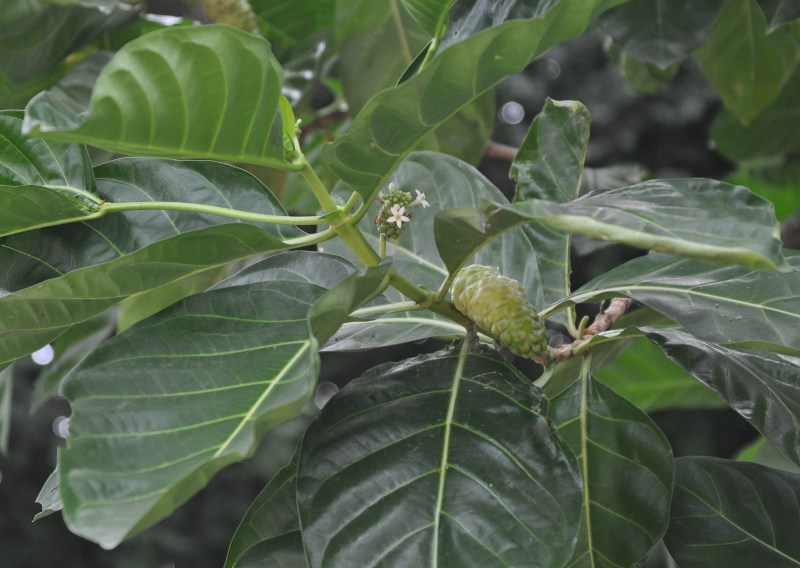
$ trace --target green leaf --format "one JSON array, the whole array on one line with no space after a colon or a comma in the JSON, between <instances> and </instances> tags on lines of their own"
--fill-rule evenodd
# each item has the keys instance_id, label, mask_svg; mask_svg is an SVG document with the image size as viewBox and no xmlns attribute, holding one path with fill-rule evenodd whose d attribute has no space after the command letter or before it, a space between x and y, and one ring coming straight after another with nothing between
<instances>
[{"instance_id":1,"label":"green leaf","mask_svg":"<svg viewBox=\"0 0 800 568\"><path fill-rule=\"evenodd\" d=\"M652 180L628 187L590 193L575 200L564 204L535 200L515 204L515 208L533 221L540 221L559 229L582 234L595 238L718 262L735 263L750 267L772 270L786 267L782 257L778 226L772 205L746 188L706 179Z\"/></svg>"},{"instance_id":2,"label":"green leaf","mask_svg":"<svg viewBox=\"0 0 800 568\"><path fill-rule=\"evenodd\" d=\"M355 271L353 264L343 258L334 255L317 252L297 250L279 253L257 262L237 272L216 285L215 288L227 287L262 282L266 280L283 280L304 282L328 289L333 287Z\"/></svg>"},{"instance_id":3,"label":"green leaf","mask_svg":"<svg viewBox=\"0 0 800 568\"><path fill-rule=\"evenodd\" d=\"M613 38L614 42L638 60L651 63L662 69L666 69L686 58L705 41L711 27L724 5L726 0L704 0L687 3L668 0L633 0L610 10L598 18L598 25Z\"/></svg>"},{"instance_id":4,"label":"green leaf","mask_svg":"<svg viewBox=\"0 0 800 568\"><path fill-rule=\"evenodd\" d=\"M36 502L41 505L42 511L36 514L33 520L35 521L54 513L63 509L63 503L61 500L58 484L58 469L56 468L48 477L36 498Z\"/></svg>"},{"instance_id":5,"label":"green leaf","mask_svg":"<svg viewBox=\"0 0 800 568\"><path fill-rule=\"evenodd\" d=\"M307 566L303 549L296 498L297 465L296 458L277 473L253 502L241 522L234 535L229 547L225 568L240 568L262 566L269 566L295 568Z\"/></svg>"},{"instance_id":6,"label":"green leaf","mask_svg":"<svg viewBox=\"0 0 800 568\"><path fill-rule=\"evenodd\" d=\"M336 3L332 0L247 0L256 14L258 25L265 37L280 47L285 51L307 39L315 33L326 27L334 24Z\"/></svg>"},{"instance_id":7,"label":"green leaf","mask_svg":"<svg viewBox=\"0 0 800 568\"><path fill-rule=\"evenodd\" d=\"M538 390L492 352L470 353L462 370L455 352L447 351L373 369L349 384L329 402L307 432L302 445L298 481L298 499L304 544L311 566L363 566L378 563L391 566L412 563L421 566L562 566L572 552L580 511L578 467L538 410L544 402Z\"/></svg>"},{"instance_id":8,"label":"green leaf","mask_svg":"<svg viewBox=\"0 0 800 568\"><path fill-rule=\"evenodd\" d=\"M800 18L800 1L796 0L758 0L760 6L764 12L768 25L770 31L794 20Z\"/></svg>"},{"instance_id":9,"label":"green leaf","mask_svg":"<svg viewBox=\"0 0 800 568\"><path fill-rule=\"evenodd\" d=\"M265 252L290 248L288 245L266 232L248 224L227 224L187 232L154 243L127 255L105 263L79 269L0 298L0 364L11 361L32 352L55 339L70 326L93 317L132 295L150 290L203 271L209 268L252 257Z\"/></svg>"},{"instance_id":10,"label":"green leaf","mask_svg":"<svg viewBox=\"0 0 800 568\"><path fill-rule=\"evenodd\" d=\"M649 552L666 531L674 474L671 448L665 436L645 413L587 375L551 403L550 415L558 425L558 430L576 453L582 466L584 507L579 540L571 560L566 566L576 567L613 566L633 566Z\"/></svg>"},{"instance_id":11,"label":"green leaf","mask_svg":"<svg viewBox=\"0 0 800 568\"><path fill-rule=\"evenodd\" d=\"M0 454L8 456L8 449L13 407L12 403L13 399L13 365L9 365L4 368L0 369Z\"/></svg>"},{"instance_id":12,"label":"green leaf","mask_svg":"<svg viewBox=\"0 0 800 568\"><path fill-rule=\"evenodd\" d=\"M403 6L422 29L432 36L436 33L439 21L448 11L454 0L400 0Z\"/></svg>"},{"instance_id":13,"label":"green leaf","mask_svg":"<svg viewBox=\"0 0 800 568\"><path fill-rule=\"evenodd\" d=\"M404 71L430 40L430 36L423 31L403 8L399 0L388 0L382 3L371 0L337 0L336 37L340 58L338 66L341 76L344 93L352 113L357 115L375 93L397 84Z\"/></svg>"},{"instance_id":14,"label":"green leaf","mask_svg":"<svg viewBox=\"0 0 800 568\"><path fill-rule=\"evenodd\" d=\"M721 96L726 106L742 123L747 124L771 103L779 93L795 67L798 59L797 41L784 29L778 29L768 34L764 15L755 0L730 0L712 28L706 43L695 52L695 57L712 84Z\"/></svg>"},{"instance_id":15,"label":"green leaf","mask_svg":"<svg viewBox=\"0 0 800 568\"><path fill-rule=\"evenodd\" d=\"M164 157L193 157L244 162L286 169L298 169L284 160L281 124L278 107L282 78L281 69L264 38L226 26L207 26L167 28L150 33L125 45L105 67L98 78L87 115L80 124L65 128L52 124L47 115L54 112L52 99L40 94L29 105L26 112L26 126L32 133L53 139L74 142L85 142L114 152Z\"/></svg>"},{"instance_id":16,"label":"green leaf","mask_svg":"<svg viewBox=\"0 0 800 568\"><path fill-rule=\"evenodd\" d=\"M117 25L130 17L129 12L116 9L117 2L108 2L100 9L76 5L57 5L57 3L26 0L3 0L3 17L0 21L0 75L4 75L12 83L20 83L46 73L61 62L69 55L87 44L104 31L106 25Z\"/></svg>"},{"instance_id":17,"label":"green leaf","mask_svg":"<svg viewBox=\"0 0 800 568\"><path fill-rule=\"evenodd\" d=\"M45 186L66 188L70 187L95 193L95 183L91 165L86 149L80 145L49 141L27 135L22 133L23 115L22 111L1 111L0 116L0 154L3 158L0 162L0 183L4 186Z\"/></svg>"},{"instance_id":18,"label":"green leaf","mask_svg":"<svg viewBox=\"0 0 800 568\"><path fill-rule=\"evenodd\" d=\"M800 464L800 364L768 352L730 349L697 339L689 335L675 331L648 330L646 335L673 360L728 402L731 407L748 421L785 455L795 463Z\"/></svg>"},{"instance_id":19,"label":"green leaf","mask_svg":"<svg viewBox=\"0 0 800 568\"><path fill-rule=\"evenodd\" d=\"M481 200L505 201L503 194L477 170L453 157L431 152L415 152L406 159L389 180L401 189L415 195L414 189L421 190L430 204L430 208L416 207L412 210L413 220L398 240L390 240L387 246L387 256L392 257L393 266L409 280L430 290L438 289L449 273L439 254L447 256L447 263L452 265L451 257L463 249L456 243L457 236L453 235L449 242L450 247L437 252L437 236L441 230L436 227L435 219L441 210L456 206L477 208ZM542 303L537 264L530 262L536 254L532 244L521 231L512 231L497 239L488 246L482 248L474 258L473 262L499 267L504 274L523 283L536 306ZM371 222L380 205L376 203L370 213L361 220L359 227L377 251L379 241L376 227ZM321 248L345 257L353 256L343 244L334 241ZM405 299L394 294L392 300Z\"/></svg>"},{"instance_id":20,"label":"green leaf","mask_svg":"<svg viewBox=\"0 0 800 568\"><path fill-rule=\"evenodd\" d=\"M0 237L59 224L75 222L87 218L93 210L82 202L70 195L40 186L0 186Z\"/></svg>"},{"instance_id":21,"label":"green leaf","mask_svg":"<svg viewBox=\"0 0 800 568\"><path fill-rule=\"evenodd\" d=\"M595 377L618 394L646 412L673 408L715 408L726 405L722 399L687 372L664 356L660 350L644 338L640 338L627 348L613 362L595 372Z\"/></svg>"},{"instance_id":22,"label":"green leaf","mask_svg":"<svg viewBox=\"0 0 800 568\"><path fill-rule=\"evenodd\" d=\"M62 390L72 408L69 445L59 458L60 484L66 522L73 532L109 548L156 522L205 485L211 475L223 467L251 455L265 431L296 416L313 392L319 365L317 348L346 317L340 306L357 307L385 286L389 266L370 267L365 275L353 274L329 291L312 284L289 279L217 288L185 299L112 338L81 363L65 381Z\"/></svg>"},{"instance_id":23,"label":"green leaf","mask_svg":"<svg viewBox=\"0 0 800 568\"><path fill-rule=\"evenodd\" d=\"M736 266L714 267L701 262L662 254L652 254L632 260L588 283L563 301L546 310L545 314L567 303L579 303L622 295L631 297L677 322L700 339L721 344L733 344L740 347L771 350L796 355L800 353L800 253L789 253L786 258L793 271L786 273L755 271Z\"/></svg>"},{"instance_id":24,"label":"green leaf","mask_svg":"<svg viewBox=\"0 0 800 568\"><path fill-rule=\"evenodd\" d=\"M675 492L672 503L670 527L665 540L670 553L682 568L711 567L721 566L732 567L768 566L778 568L800 566L800 542L797 538L797 528L800 524L800 475L766 467L752 463L735 462L709 457L685 457L676 460L676 477Z\"/></svg>"},{"instance_id":25,"label":"green leaf","mask_svg":"<svg viewBox=\"0 0 800 568\"><path fill-rule=\"evenodd\" d=\"M73 532L109 548L164 517L203 486L215 471L251 455L264 431L296 416L313 391L318 358L312 347L306 315L323 290L313 285L279 281L210 291L188 298L114 337L84 360L63 384L62 391L73 409L68 449L59 456L60 486L66 523Z\"/></svg>"},{"instance_id":26,"label":"green leaf","mask_svg":"<svg viewBox=\"0 0 800 568\"><path fill-rule=\"evenodd\" d=\"M580 191L584 162L588 143L590 119L588 109L581 103L574 101L555 101L548 98L540 114L534 119L529 132L511 167L510 178L517 180L515 203L536 198L562 203L576 199ZM533 244L542 284L544 302L549 303L561 298L570 293L570 236L566 232L546 225L530 224L524 226L523 230ZM555 319L563 322L564 318L559 314Z\"/></svg>"},{"instance_id":27,"label":"green leaf","mask_svg":"<svg viewBox=\"0 0 800 568\"><path fill-rule=\"evenodd\" d=\"M605 42L604 46L606 53L619 71L634 89L643 93L655 93L667 87L670 82L678 71L679 63L674 63L663 69L653 63L642 61L626 50L611 42Z\"/></svg>"},{"instance_id":28,"label":"green leaf","mask_svg":"<svg viewBox=\"0 0 800 568\"><path fill-rule=\"evenodd\" d=\"M53 343L54 355L54 360L41 371L37 377L31 395L31 411L38 409L57 389L63 377L101 343L114 333L116 326L116 315L112 309L93 318L72 326Z\"/></svg>"},{"instance_id":29,"label":"green leaf","mask_svg":"<svg viewBox=\"0 0 800 568\"><path fill-rule=\"evenodd\" d=\"M759 436L755 441L742 448L736 455L736 459L740 461L751 461L769 467L780 469L794 473L800 474L800 467L788 459L784 454L779 451L768 441L763 436Z\"/></svg>"},{"instance_id":30,"label":"green leaf","mask_svg":"<svg viewBox=\"0 0 800 568\"><path fill-rule=\"evenodd\" d=\"M441 52L417 75L396 87L383 91L372 98L357 116L348 132L324 148L323 158L337 176L357 190L365 200L370 200L389 180L389 175L413 148L420 139L507 76L520 71L535 57L558 43L579 35L598 12L615 3L599 0L576 2L561 2L549 13L549 17L510 21L475 35Z\"/></svg>"},{"instance_id":31,"label":"green leaf","mask_svg":"<svg viewBox=\"0 0 800 568\"><path fill-rule=\"evenodd\" d=\"M349 322L344 323L323 347L321 351L330 352L365 350L417 341L432 337L455 337L464 336L465 331L464 327L449 320L441 318L429 312L405 312L382 316L373 320Z\"/></svg>"},{"instance_id":32,"label":"green leaf","mask_svg":"<svg viewBox=\"0 0 800 568\"><path fill-rule=\"evenodd\" d=\"M787 83L777 98L747 125L743 125L732 113L724 111L719 114L712 127L711 135L719 151L731 159L739 161L759 157L769 157L797 152L800 148L800 114L797 103L797 94L800 89L800 69L797 69Z\"/></svg>"}]
</instances>

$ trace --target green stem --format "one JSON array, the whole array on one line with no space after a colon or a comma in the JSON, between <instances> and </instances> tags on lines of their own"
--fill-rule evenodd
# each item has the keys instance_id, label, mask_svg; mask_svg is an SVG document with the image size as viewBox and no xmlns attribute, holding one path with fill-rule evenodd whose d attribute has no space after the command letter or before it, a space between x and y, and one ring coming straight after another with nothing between
<instances>
[{"instance_id":1,"label":"green stem","mask_svg":"<svg viewBox=\"0 0 800 568\"><path fill-rule=\"evenodd\" d=\"M299 163L301 166L300 173L309 186L320 204L327 213L332 213L340 210L332 198L330 194L314 170L303 155Z\"/></svg>"},{"instance_id":2,"label":"green stem","mask_svg":"<svg viewBox=\"0 0 800 568\"><path fill-rule=\"evenodd\" d=\"M215 215L246 221L257 222L269 224L292 225L310 225L329 224L330 220L325 217L315 216L282 216L256 213L216 206L182 202L167 202L154 201L150 202L103 203L99 205L99 211L83 219L98 218L110 213L138 210L172 210Z\"/></svg>"},{"instance_id":3,"label":"green stem","mask_svg":"<svg viewBox=\"0 0 800 568\"><path fill-rule=\"evenodd\" d=\"M362 317L378 313L388 313L412 311L421 309L417 303L412 301L408 301L404 302L398 302L363 308L358 309L351 313L351 316L356 317Z\"/></svg>"},{"instance_id":4,"label":"green stem","mask_svg":"<svg viewBox=\"0 0 800 568\"><path fill-rule=\"evenodd\" d=\"M386 236L382 233L380 236L380 248L379 255L382 259L386 257Z\"/></svg>"},{"instance_id":5,"label":"green stem","mask_svg":"<svg viewBox=\"0 0 800 568\"><path fill-rule=\"evenodd\" d=\"M430 46L423 61L420 65L418 72L425 68L435 55L441 42L441 40L447 28L447 17L454 0L451 0L448 4L447 8L441 10L436 26Z\"/></svg>"}]
</instances>

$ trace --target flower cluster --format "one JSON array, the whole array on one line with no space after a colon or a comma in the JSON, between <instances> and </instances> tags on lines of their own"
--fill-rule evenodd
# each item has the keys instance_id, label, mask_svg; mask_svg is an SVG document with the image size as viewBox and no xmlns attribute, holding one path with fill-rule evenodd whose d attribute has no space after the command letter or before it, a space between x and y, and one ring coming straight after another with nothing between
<instances>
[{"instance_id":1,"label":"flower cluster","mask_svg":"<svg viewBox=\"0 0 800 568\"><path fill-rule=\"evenodd\" d=\"M378 198L382 206L374 221L380 233L387 238L398 239L404 230L404 224L410 222L411 216L409 209L420 204L424 208L431 206L425 199L425 194L415 189L416 199L408 192L399 190L395 183L389 183L389 193L385 195L381 193Z\"/></svg>"}]
</instances>

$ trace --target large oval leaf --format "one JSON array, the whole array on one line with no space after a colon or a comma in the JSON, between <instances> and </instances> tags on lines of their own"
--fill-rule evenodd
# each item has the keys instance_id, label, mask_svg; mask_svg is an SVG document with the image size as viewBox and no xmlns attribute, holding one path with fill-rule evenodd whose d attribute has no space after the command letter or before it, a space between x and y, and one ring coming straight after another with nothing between
<instances>
[{"instance_id":1,"label":"large oval leaf","mask_svg":"<svg viewBox=\"0 0 800 568\"><path fill-rule=\"evenodd\" d=\"M621 295L631 297L660 312L683 326L700 339L722 344L734 344L748 348L773 350L789 354L800 354L800 253L792 252L785 256L792 271L786 273L757 271L736 266L716 267L690 259L684 259L664 254L652 254L632 260L590 282L545 312L568 303L578 303Z\"/></svg>"},{"instance_id":2,"label":"large oval leaf","mask_svg":"<svg viewBox=\"0 0 800 568\"><path fill-rule=\"evenodd\" d=\"M687 334L675 331L645 330L646 335L673 360L717 393L793 462L800 465L800 365L769 352L737 350L702 341Z\"/></svg>"},{"instance_id":3,"label":"large oval leaf","mask_svg":"<svg viewBox=\"0 0 800 568\"><path fill-rule=\"evenodd\" d=\"M298 485L300 513L304 543L311 566L364 566L380 564L394 566L561 566L571 555L579 519L580 483L577 464L538 411L544 402L538 390L490 351L470 354L462 371L455 352L448 351L375 368L349 384L331 400L307 432L302 445Z\"/></svg>"},{"instance_id":4,"label":"large oval leaf","mask_svg":"<svg viewBox=\"0 0 800 568\"><path fill-rule=\"evenodd\" d=\"M751 463L735 462L710 457L687 457L677 459L675 493L672 503L670 527L665 539L669 551L682 568L748 568L756 566L775 568L795 568L800 566L800 540L797 536L800 525L800 475Z\"/></svg>"},{"instance_id":5,"label":"large oval leaf","mask_svg":"<svg viewBox=\"0 0 800 568\"><path fill-rule=\"evenodd\" d=\"M477 34L446 49L438 55L417 75L396 87L383 91L371 99L361 111L346 134L323 149L323 158L338 177L358 190L367 201L381 189L391 172L423 137L510 74L521 71L533 58L558 43L579 35L599 12L617 2L610 0L592 0L578 2L562 1L545 17L509 21Z\"/></svg>"},{"instance_id":6,"label":"large oval leaf","mask_svg":"<svg viewBox=\"0 0 800 568\"><path fill-rule=\"evenodd\" d=\"M310 307L323 293L317 286L279 281L217 290L193 296L115 336L84 360L63 383L62 391L72 408L68 449L59 456L60 486L65 520L72 531L109 548L165 516L205 484L209 476L222 467L251 454L263 431L295 416L313 390L316 362L306 317Z\"/></svg>"},{"instance_id":7,"label":"large oval leaf","mask_svg":"<svg viewBox=\"0 0 800 568\"><path fill-rule=\"evenodd\" d=\"M27 106L26 127L36 134L58 140L84 142L106 149L127 154L167 157L199 157L245 162L289 169L298 169L284 160L282 126L278 107L282 77L280 67L271 52L268 42L260 37L228 26L209 25L205 26L167 28L150 33L126 44L105 67L98 78L91 100L88 114L82 122L71 128L62 128L47 119L53 105L47 96L38 96Z\"/></svg>"},{"instance_id":8,"label":"large oval leaf","mask_svg":"<svg viewBox=\"0 0 800 568\"><path fill-rule=\"evenodd\" d=\"M632 566L645 556L666 531L674 474L671 448L665 436L645 413L606 387L587 376L553 400L550 414L558 424L558 429L581 460L584 482L584 512L579 541L569 567L605 567Z\"/></svg>"}]
</instances>

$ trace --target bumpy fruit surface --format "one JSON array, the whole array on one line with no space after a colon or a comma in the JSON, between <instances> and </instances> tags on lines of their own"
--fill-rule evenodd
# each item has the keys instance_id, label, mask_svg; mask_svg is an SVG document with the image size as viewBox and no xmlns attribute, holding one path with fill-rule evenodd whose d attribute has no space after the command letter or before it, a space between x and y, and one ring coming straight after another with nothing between
<instances>
[{"instance_id":1,"label":"bumpy fruit surface","mask_svg":"<svg viewBox=\"0 0 800 568\"><path fill-rule=\"evenodd\" d=\"M456 308L497 339L499 343L518 355L529 358L536 359L547 351L548 335L535 309L530 302L522 286L518 281L502 275L497 268L479 265L472 265L460 270L451 287L453 302Z\"/></svg>"}]
</instances>

